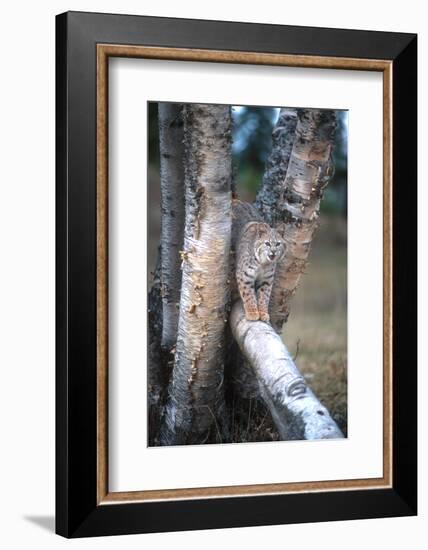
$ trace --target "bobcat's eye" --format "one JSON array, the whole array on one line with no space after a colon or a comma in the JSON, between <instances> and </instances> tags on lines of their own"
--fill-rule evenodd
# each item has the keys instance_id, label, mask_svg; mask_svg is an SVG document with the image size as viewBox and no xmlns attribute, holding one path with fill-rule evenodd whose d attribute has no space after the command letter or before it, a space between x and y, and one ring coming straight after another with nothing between
<instances>
[{"instance_id":1,"label":"bobcat's eye","mask_svg":"<svg viewBox=\"0 0 428 550\"><path fill-rule=\"evenodd\" d=\"M271 246L270 242L269 241L265 241L265 245L269 247Z\"/></svg>"},{"instance_id":2,"label":"bobcat's eye","mask_svg":"<svg viewBox=\"0 0 428 550\"><path fill-rule=\"evenodd\" d=\"M278 242L277 241L276 246L280 246L281 244L281 242Z\"/></svg>"}]
</instances>

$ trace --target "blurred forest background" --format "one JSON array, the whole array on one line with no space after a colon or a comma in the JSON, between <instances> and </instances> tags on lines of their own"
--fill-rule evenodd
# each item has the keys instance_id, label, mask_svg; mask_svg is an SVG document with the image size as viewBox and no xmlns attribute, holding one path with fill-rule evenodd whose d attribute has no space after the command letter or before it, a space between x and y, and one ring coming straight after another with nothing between
<instances>
[{"instance_id":1,"label":"blurred forest background","mask_svg":"<svg viewBox=\"0 0 428 550\"><path fill-rule=\"evenodd\" d=\"M284 326L282 337L299 368L319 399L325 404L332 416L346 436L347 432L347 169L348 111L337 111L337 127L334 153L335 169L334 177L326 189L321 205L320 226L313 241L307 270L292 302L289 320ZM263 107L232 106L233 132L233 167L236 190L241 200L253 202L262 179L265 164L271 149L273 127L278 117L279 108ZM158 129L157 103L149 103L148 129L149 133L148 192L148 220L149 228L148 257L149 289L156 261L160 232L159 135ZM259 422L261 431L272 430L271 438L276 440L276 434L267 421L263 412L250 402L244 411L240 410L241 419L236 422L237 429L242 431L250 422L250 415L255 416L250 423ZM257 433L252 433L247 436L247 441L257 441ZM240 433L237 440L245 440L245 434ZM266 441L266 432L262 437Z\"/></svg>"}]
</instances>

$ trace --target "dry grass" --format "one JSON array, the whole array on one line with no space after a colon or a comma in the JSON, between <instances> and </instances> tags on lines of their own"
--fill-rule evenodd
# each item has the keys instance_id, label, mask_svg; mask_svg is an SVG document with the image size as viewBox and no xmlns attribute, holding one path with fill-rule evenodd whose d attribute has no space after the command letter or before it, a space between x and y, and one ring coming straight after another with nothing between
<instances>
[{"instance_id":1,"label":"dry grass","mask_svg":"<svg viewBox=\"0 0 428 550\"><path fill-rule=\"evenodd\" d=\"M230 411L230 441L234 443L255 442L278 441L279 436L268 410L258 399L243 399L238 395L234 394L232 404Z\"/></svg>"}]
</instances>

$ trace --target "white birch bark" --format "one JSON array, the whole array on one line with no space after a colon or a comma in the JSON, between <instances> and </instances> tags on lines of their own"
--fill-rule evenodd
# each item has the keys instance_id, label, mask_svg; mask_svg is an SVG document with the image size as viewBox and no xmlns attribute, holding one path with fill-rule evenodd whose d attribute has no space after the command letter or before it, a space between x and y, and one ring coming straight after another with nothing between
<instances>
[{"instance_id":1,"label":"white birch bark","mask_svg":"<svg viewBox=\"0 0 428 550\"><path fill-rule=\"evenodd\" d=\"M343 438L343 434L326 409L315 396L306 383L302 375L295 365L280 337L268 323L257 321L246 321L241 301L237 300L231 309L230 323L232 332L242 352L252 368L259 385L261 396L268 407L281 439L286 440Z\"/></svg>"},{"instance_id":2,"label":"white birch bark","mask_svg":"<svg viewBox=\"0 0 428 550\"><path fill-rule=\"evenodd\" d=\"M182 104L168 103L162 102L158 104L159 125L160 165L161 189L161 285L163 316L162 335L161 346L170 351L176 342L181 282L181 261L179 253L183 246L184 232L184 160Z\"/></svg>"},{"instance_id":3,"label":"white birch bark","mask_svg":"<svg viewBox=\"0 0 428 550\"><path fill-rule=\"evenodd\" d=\"M229 267L231 236L231 120L229 107L223 106L190 104L185 106L184 114L185 130L185 169L186 213L184 247L181 255L183 268L177 343L172 377L161 430L161 444L166 445L204 442L217 414L222 394L219 390L223 379L223 361L225 329L229 299Z\"/></svg>"}]
</instances>

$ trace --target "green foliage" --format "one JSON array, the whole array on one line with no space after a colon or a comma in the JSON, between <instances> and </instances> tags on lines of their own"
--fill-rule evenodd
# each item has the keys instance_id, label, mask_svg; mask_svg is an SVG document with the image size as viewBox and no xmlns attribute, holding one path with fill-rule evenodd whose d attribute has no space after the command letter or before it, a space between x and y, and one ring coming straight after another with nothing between
<instances>
[{"instance_id":1,"label":"green foliage","mask_svg":"<svg viewBox=\"0 0 428 550\"><path fill-rule=\"evenodd\" d=\"M347 159L348 137L348 126L347 122L348 116L348 111L337 111L337 126L335 138L335 144L333 154L335 170L333 179L329 184L326 190L321 206L321 213L338 214L345 217L347 216Z\"/></svg>"},{"instance_id":2,"label":"green foliage","mask_svg":"<svg viewBox=\"0 0 428 550\"><path fill-rule=\"evenodd\" d=\"M233 145L232 154L235 172L237 176L236 181L238 192L242 197L250 199L254 198L263 176L265 163L270 153L272 142L272 130L278 115L278 109L267 107L248 107L236 106L232 108L233 128Z\"/></svg>"}]
</instances>

